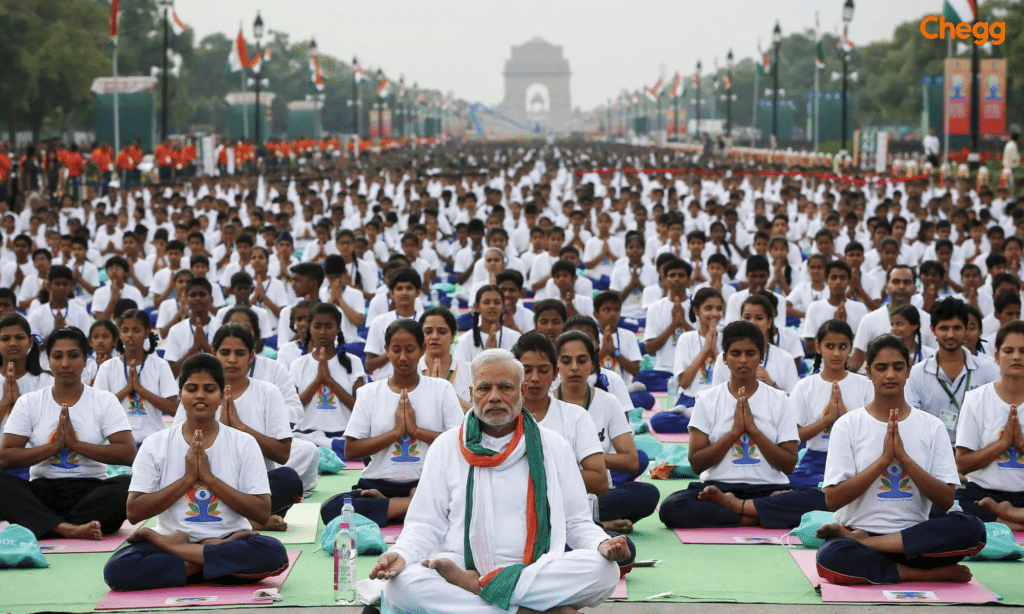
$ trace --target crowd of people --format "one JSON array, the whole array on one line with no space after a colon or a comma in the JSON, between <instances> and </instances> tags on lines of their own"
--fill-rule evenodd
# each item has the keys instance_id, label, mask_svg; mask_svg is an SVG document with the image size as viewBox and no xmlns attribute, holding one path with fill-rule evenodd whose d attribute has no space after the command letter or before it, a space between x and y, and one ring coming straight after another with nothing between
<instances>
[{"instance_id":1,"label":"crowd of people","mask_svg":"<svg viewBox=\"0 0 1024 614\"><path fill-rule=\"evenodd\" d=\"M286 527L285 512L316 487L322 454L368 462L357 484L330 497L320 510L325 523L340 515L345 498L378 526L404 522L403 533L370 574L388 580L384 596L392 612L547 610L600 604L636 558L632 524L655 514L669 528L749 526L791 528L809 511L833 510L837 522L820 528L819 574L836 583L970 580L960 560L985 546L985 521L1024 529L1024 435L1016 406L1024 399L1024 323L1021 319L1024 206L1008 191L949 177L905 180L844 169L836 174L716 161L711 171L678 152L579 142L562 144L481 144L392 151L307 169L281 168L255 156L251 175L170 176L163 182L90 193L27 184L19 211L0 198L0 426L0 517L43 536L96 538L154 516L156 527L137 530L107 564L104 577L115 590L137 590L231 577L260 578L280 573L287 565L285 549L269 535ZM645 479L651 460L633 439L639 412L654 409L652 431L689 434L689 461L699 480L665 498Z\"/></svg>"}]
</instances>

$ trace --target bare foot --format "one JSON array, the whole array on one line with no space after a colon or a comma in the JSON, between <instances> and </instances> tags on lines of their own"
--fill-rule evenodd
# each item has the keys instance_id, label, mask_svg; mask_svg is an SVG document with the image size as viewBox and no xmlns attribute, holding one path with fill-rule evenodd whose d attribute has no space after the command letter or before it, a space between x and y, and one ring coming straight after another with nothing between
<instances>
[{"instance_id":1,"label":"bare foot","mask_svg":"<svg viewBox=\"0 0 1024 614\"><path fill-rule=\"evenodd\" d=\"M990 497L986 497L976 502L978 505L990 511L1001 519L1006 518L1013 520L1018 520L1011 517L1011 513L1017 509L1008 501L997 502Z\"/></svg>"},{"instance_id":2,"label":"bare foot","mask_svg":"<svg viewBox=\"0 0 1024 614\"><path fill-rule=\"evenodd\" d=\"M288 525L280 515L271 515L266 523L262 525L258 525L258 523L250 523L253 525L253 529L257 531L287 531Z\"/></svg>"},{"instance_id":3,"label":"bare foot","mask_svg":"<svg viewBox=\"0 0 1024 614\"><path fill-rule=\"evenodd\" d=\"M365 489L360 491L360 495L365 497L377 499L383 499L387 497L377 489Z\"/></svg>"},{"instance_id":4,"label":"bare foot","mask_svg":"<svg viewBox=\"0 0 1024 614\"><path fill-rule=\"evenodd\" d=\"M743 501L731 493L722 492L717 486L707 486L698 494L698 499L710 501L737 513L742 513Z\"/></svg>"},{"instance_id":5,"label":"bare foot","mask_svg":"<svg viewBox=\"0 0 1024 614\"><path fill-rule=\"evenodd\" d=\"M965 565L957 564L931 569L921 569L913 568L902 565L898 565L900 581L905 582L941 582L964 583L970 582L972 578L972 574L969 568Z\"/></svg>"},{"instance_id":6,"label":"bare foot","mask_svg":"<svg viewBox=\"0 0 1024 614\"><path fill-rule=\"evenodd\" d=\"M787 489L785 490L781 490L772 492L769 496L775 496L781 494L787 493L788 492L792 492L792 489Z\"/></svg>"},{"instance_id":7,"label":"bare foot","mask_svg":"<svg viewBox=\"0 0 1024 614\"><path fill-rule=\"evenodd\" d=\"M822 539L847 538L860 542L871 536L865 530L851 530L837 523L829 523L821 526L816 532L816 536Z\"/></svg>"},{"instance_id":8,"label":"bare foot","mask_svg":"<svg viewBox=\"0 0 1024 614\"><path fill-rule=\"evenodd\" d=\"M54 528L54 531L63 537L71 539L76 539L99 540L103 538L100 521L92 521L88 523L79 525L67 523L61 523Z\"/></svg>"},{"instance_id":9,"label":"bare foot","mask_svg":"<svg viewBox=\"0 0 1024 614\"><path fill-rule=\"evenodd\" d=\"M462 570L457 564L448 559L442 558L422 561L422 565L429 568L434 569L448 582L453 585L477 595L482 591L479 585L480 574L476 572Z\"/></svg>"},{"instance_id":10,"label":"bare foot","mask_svg":"<svg viewBox=\"0 0 1024 614\"><path fill-rule=\"evenodd\" d=\"M604 530L622 534L628 534L633 532L633 525L629 520L623 519L607 521L601 523Z\"/></svg>"}]
</instances>

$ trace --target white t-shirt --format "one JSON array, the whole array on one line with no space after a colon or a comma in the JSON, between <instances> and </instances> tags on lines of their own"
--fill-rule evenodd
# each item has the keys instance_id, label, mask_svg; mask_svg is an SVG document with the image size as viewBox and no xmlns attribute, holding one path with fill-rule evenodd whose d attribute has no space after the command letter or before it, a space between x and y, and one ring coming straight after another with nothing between
<instances>
[{"instance_id":1,"label":"white t-shirt","mask_svg":"<svg viewBox=\"0 0 1024 614\"><path fill-rule=\"evenodd\" d=\"M287 408L290 422L297 423L302 417L302 407L297 388L286 364L257 354L250 376L254 379L260 380L271 384L278 389Z\"/></svg>"},{"instance_id":2,"label":"white t-shirt","mask_svg":"<svg viewBox=\"0 0 1024 614\"><path fill-rule=\"evenodd\" d=\"M106 445L111 434L132 430L127 418L114 394L85 386L78 402L69 407L72 426L79 440L88 444ZM52 439L59 424L61 406L53 399L52 385L20 396L15 403L4 428L4 433L28 437L27 447L36 448L47 445ZM67 447L56 454L30 467L30 479L49 478L106 478L107 465L73 452Z\"/></svg>"},{"instance_id":3,"label":"white t-shirt","mask_svg":"<svg viewBox=\"0 0 1024 614\"><path fill-rule=\"evenodd\" d=\"M685 371L699 355L705 344L704 337L700 335L699 330L693 330L685 333L678 340L674 357L673 376L677 377ZM705 358L702 365L696 373L690 385L681 390L683 394L695 398L701 392L712 386L714 369L717 354L720 350L720 337L716 337L715 353Z\"/></svg>"},{"instance_id":4,"label":"white t-shirt","mask_svg":"<svg viewBox=\"0 0 1024 614\"><path fill-rule=\"evenodd\" d=\"M28 313L27 318L33 332L40 335L46 340L55 328L56 314L60 313L64 318L66 325L74 327L79 329L88 335L91 325L91 320L88 313L84 307L76 301L70 301L65 309L56 310L48 302L32 308Z\"/></svg>"},{"instance_id":5,"label":"white t-shirt","mask_svg":"<svg viewBox=\"0 0 1024 614\"><path fill-rule=\"evenodd\" d=\"M453 358L448 377L446 378L455 390L458 397L463 400L468 402L472 401L470 390L472 383L470 363L458 360ZM431 367L427 365L425 354L419 361L417 369L422 375L427 375Z\"/></svg>"},{"instance_id":6,"label":"white t-shirt","mask_svg":"<svg viewBox=\"0 0 1024 614\"><path fill-rule=\"evenodd\" d=\"M591 401L589 407L584 408L597 431L598 440L602 450L606 454L613 454L617 452L611 440L628 432L631 436L633 430L626 419L622 406L618 399L611 394L591 386ZM612 486L611 474L609 470L608 475L608 485Z\"/></svg>"},{"instance_id":7,"label":"white t-shirt","mask_svg":"<svg viewBox=\"0 0 1024 614\"><path fill-rule=\"evenodd\" d=\"M597 430L587 411L577 405L550 398L547 414L539 424L552 430L565 437L573 451L578 464L591 455L605 452L599 440Z\"/></svg>"},{"instance_id":8,"label":"white t-shirt","mask_svg":"<svg viewBox=\"0 0 1024 614\"><path fill-rule=\"evenodd\" d=\"M234 403L238 418L249 428L275 440L291 439L292 433L289 423L289 415L280 392L273 384L249 377L249 384L244 392L235 398ZM185 410L179 407L172 422L176 425L183 424L187 416ZM263 458L267 471L279 468L278 464L268 458ZM223 405L216 410L216 417L219 421Z\"/></svg>"},{"instance_id":9,"label":"white t-shirt","mask_svg":"<svg viewBox=\"0 0 1024 614\"><path fill-rule=\"evenodd\" d=\"M672 322L672 311L675 305L670 298L666 297L656 301L649 306L644 336L645 342L656 338L666 330ZM676 344L684 331L680 328L676 328L674 332L670 335L665 344L654 354L657 360L656 370L671 371L673 366ZM683 301L682 306L685 315L688 311L688 301Z\"/></svg>"},{"instance_id":10,"label":"white t-shirt","mask_svg":"<svg viewBox=\"0 0 1024 614\"><path fill-rule=\"evenodd\" d=\"M998 440L1007 423L1010 407L996 392L994 383L989 383L968 392L960 412L956 435L956 446L975 451L982 449ZM984 488L1012 492L1024 492L1024 453L1012 446L993 462L985 467L967 474L968 479ZM1024 426L1024 418L1018 415L1018 419Z\"/></svg>"},{"instance_id":11,"label":"white t-shirt","mask_svg":"<svg viewBox=\"0 0 1024 614\"><path fill-rule=\"evenodd\" d=\"M772 344L768 344L766 348L766 354L761 363L765 368L771 378L785 394L789 394L797 384L799 377L793 356L784 350ZM713 370L712 387L730 381L731 372L724 359L724 354L720 352L717 357Z\"/></svg>"},{"instance_id":12,"label":"white t-shirt","mask_svg":"<svg viewBox=\"0 0 1024 614\"><path fill-rule=\"evenodd\" d=\"M728 452L718 463L702 472L700 477L702 482L713 481L754 484L788 484L788 476L765 460L748 434L743 433L733 445L732 452ZM759 383L756 392L747 399L757 427L769 439L776 444L799 440L795 412L792 405L784 392ZM698 395L689 426L689 430L698 430L708 435L711 445L730 434L735 414L736 399L730 392L727 384L722 386L714 386Z\"/></svg>"},{"instance_id":13,"label":"white t-shirt","mask_svg":"<svg viewBox=\"0 0 1024 614\"><path fill-rule=\"evenodd\" d=\"M385 341L385 334L388 326L400 317L394 309L373 318L369 325L364 350L367 355L372 354L382 356L386 354ZM372 373L373 379L378 380L388 377L393 373L393 367L389 361ZM423 311L417 308L410 319L418 321ZM300 383L300 390L303 388Z\"/></svg>"},{"instance_id":14,"label":"white t-shirt","mask_svg":"<svg viewBox=\"0 0 1024 614\"><path fill-rule=\"evenodd\" d=\"M842 525L875 533L890 534L928 520L932 503L906 475L901 463L894 460L858 498L835 512L836 521ZM823 483L824 487L834 486L856 475L879 459L888 429L887 422L879 421L862 408L845 414L832 427ZM959 485L959 478L953 454L944 425L938 418L920 410L912 409L909 416L900 423L900 435L905 450L923 470L944 483Z\"/></svg>"},{"instance_id":15,"label":"white t-shirt","mask_svg":"<svg viewBox=\"0 0 1024 614\"><path fill-rule=\"evenodd\" d=\"M389 378L365 385L359 389L355 405L344 435L358 440L382 435L392 430L395 424L395 415L401 396L390 389ZM421 376L417 387L407 393L415 414L417 427L440 433L460 425L464 415L454 389L445 379ZM371 456L371 461L363 472L363 477L370 479L381 479L396 482L418 481L429 445L426 441L415 439L405 434L399 441Z\"/></svg>"},{"instance_id":16,"label":"white t-shirt","mask_svg":"<svg viewBox=\"0 0 1024 614\"><path fill-rule=\"evenodd\" d=\"M854 350L866 351L868 345L876 338L884 334L891 333L891 322L887 304L863 316L855 334L854 343ZM933 333L930 329L930 317L928 313L919 309L921 323L920 328L922 344L934 348L938 346Z\"/></svg>"},{"instance_id":17,"label":"white t-shirt","mask_svg":"<svg viewBox=\"0 0 1024 614\"><path fill-rule=\"evenodd\" d=\"M296 430L315 430L327 433L345 431L352 411L340 401L329 387L322 386L305 407L303 418L296 426ZM333 379L350 394L354 393L353 388L358 379L366 377L361 361L355 356L348 354L352 369L351 374L341 365L336 357L329 357L328 368ZM319 362L313 355L307 354L294 363L290 368L290 372L299 390L304 392L317 377Z\"/></svg>"},{"instance_id":18,"label":"white t-shirt","mask_svg":"<svg viewBox=\"0 0 1024 614\"><path fill-rule=\"evenodd\" d=\"M149 406L140 395L129 394L121 403L132 429L136 442L141 442L153 433L164 429L163 413L155 408ZM144 358L143 362L137 369L141 386L164 399L176 396L179 390L177 382L168 363L154 354ZM108 359L99 368L93 386L100 390L105 390L115 394L127 385L127 368L122 357Z\"/></svg>"},{"instance_id":19,"label":"white t-shirt","mask_svg":"<svg viewBox=\"0 0 1024 614\"><path fill-rule=\"evenodd\" d=\"M789 396L796 413L798 427L804 427L815 422L821 418L831 399L832 383L825 381L819 373L806 377L798 382ZM865 406L873 400L874 392L873 386L868 378L854 373L848 373L839 383L842 402L848 410ZM831 428L827 428L806 442L807 450L828 451Z\"/></svg>"},{"instance_id":20,"label":"white t-shirt","mask_svg":"<svg viewBox=\"0 0 1024 614\"><path fill-rule=\"evenodd\" d=\"M213 537L222 537L240 530L251 530L252 526L249 520L234 511L201 482L197 483L167 509L156 516L155 530L164 536L178 531L188 534L192 543ZM214 441L206 450L212 472L224 483L244 494L253 495L270 494L269 484L260 449L254 437L240 431L221 425ZM129 492L152 493L164 489L185 475L185 457L190 447L183 436L180 424L150 436L143 442L134 464Z\"/></svg>"},{"instance_id":21,"label":"white t-shirt","mask_svg":"<svg viewBox=\"0 0 1024 614\"><path fill-rule=\"evenodd\" d=\"M834 318L834 315L838 308L831 305L825 297L824 299L813 301L807 310L800 329L801 338L815 339L821 325L825 322ZM846 321L850 326L852 331L856 334L863 319L869 313L863 303L847 299L845 301Z\"/></svg>"},{"instance_id":22,"label":"white t-shirt","mask_svg":"<svg viewBox=\"0 0 1024 614\"><path fill-rule=\"evenodd\" d=\"M811 282L805 281L797 284L792 289L787 298L790 305L795 309L806 312L810 305L814 302L823 298L827 298L829 291L827 285L820 290L815 290Z\"/></svg>"},{"instance_id":23,"label":"white t-shirt","mask_svg":"<svg viewBox=\"0 0 1024 614\"><path fill-rule=\"evenodd\" d=\"M589 276L594 279L598 279L603 275L611 276L615 259L620 258L624 255L625 251L624 243L622 238L617 236L612 235L607 240L608 245L613 257L604 256L601 261L589 270ZM596 258L604 249L605 240L598 237L593 237L586 241L581 259L586 263Z\"/></svg>"},{"instance_id":24,"label":"white t-shirt","mask_svg":"<svg viewBox=\"0 0 1024 614\"><path fill-rule=\"evenodd\" d=\"M49 372L44 371L37 375L27 372L16 381L19 389L19 396L35 391L53 384L53 377ZM0 419L0 433L3 433L9 414Z\"/></svg>"},{"instance_id":25,"label":"white t-shirt","mask_svg":"<svg viewBox=\"0 0 1024 614\"><path fill-rule=\"evenodd\" d=\"M92 308L94 314L102 313L109 306L112 295L112 287L109 283L96 289L93 297ZM134 286L125 283L120 292L120 299L130 299L136 302L139 309L143 309L146 305L143 297L140 291Z\"/></svg>"},{"instance_id":26,"label":"white t-shirt","mask_svg":"<svg viewBox=\"0 0 1024 614\"><path fill-rule=\"evenodd\" d=\"M345 286L341 293L341 299L350 307L356 311L365 315L366 302L362 292L358 289L351 286ZM343 310L342 313L342 331L347 342L353 342L361 339L358 332L356 325L351 322ZM329 286L325 286L320 289L319 297L321 302L329 302L331 291Z\"/></svg>"},{"instance_id":27,"label":"white t-shirt","mask_svg":"<svg viewBox=\"0 0 1024 614\"><path fill-rule=\"evenodd\" d=\"M476 347L472 329L462 333L457 341L453 356L454 359L469 363L480 353L486 348L489 334L481 332L480 335L483 347ZM507 327L502 326L500 331L496 334L497 348L511 350L520 337L520 333Z\"/></svg>"},{"instance_id":28,"label":"white t-shirt","mask_svg":"<svg viewBox=\"0 0 1024 614\"><path fill-rule=\"evenodd\" d=\"M742 311L742 305L746 299L750 297L750 289L740 290L730 296L727 301L725 314L719 324L720 330L727 324L741 319ZM786 314L788 306L788 301L785 296L778 293L773 292L777 300L777 313L774 321L777 329L781 329L786 327Z\"/></svg>"},{"instance_id":29,"label":"white t-shirt","mask_svg":"<svg viewBox=\"0 0 1024 614\"><path fill-rule=\"evenodd\" d=\"M164 343L164 359L170 362L178 362L187 354L194 341L196 330L191 320L183 320L170 328ZM202 327L203 333L208 342L211 341L216 330L217 322L210 313L211 318L209 323Z\"/></svg>"},{"instance_id":30,"label":"white t-shirt","mask_svg":"<svg viewBox=\"0 0 1024 614\"><path fill-rule=\"evenodd\" d=\"M645 316L646 309L643 303L643 291L634 287L631 292L623 301L621 311L623 317L641 318ZM627 264L615 266L610 276L610 282L609 289L620 292L628 285L632 275L632 270L627 259ZM641 262L639 278L645 289L649 287L658 287L658 275L654 266L647 262Z\"/></svg>"},{"instance_id":31,"label":"white t-shirt","mask_svg":"<svg viewBox=\"0 0 1024 614\"><path fill-rule=\"evenodd\" d=\"M621 328L617 328L615 332L612 336L614 347L618 349L622 358L631 361L635 361L639 363L643 357L640 352L639 345L636 334L627 329ZM608 356L602 360L600 365L602 369L606 369L617 373L627 384L631 382L633 378L620 364L618 359L613 356ZM601 338L603 343L603 332Z\"/></svg>"}]
</instances>

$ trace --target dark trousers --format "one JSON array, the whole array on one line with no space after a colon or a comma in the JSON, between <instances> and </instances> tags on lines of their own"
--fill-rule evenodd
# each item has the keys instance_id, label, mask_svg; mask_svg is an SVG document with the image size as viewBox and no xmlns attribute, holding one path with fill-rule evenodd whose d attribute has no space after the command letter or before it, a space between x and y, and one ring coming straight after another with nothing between
<instances>
[{"instance_id":1,"label":"dark trousers","mask_svg":"<svg viewBox=\"0 0 1024 614\"><path fill-rule=\"evenodd\" d=\"M207 545L203 549L204 565L202 573L191 577L186 575L185 561L176 555L165 552L153 544L143 543L133 544L119 550L106 562L104 569L104 580L113 590L132 591L184 586L189 583L206 581L239 584L254 583L261 579L279 574L287 568L288 558L286 549L278 540L264 535L254 534L242 539Z\"/></svg>"},{"instance_id":2,"label":"dark trousers","mask_svg":"<svg viewBox=\"0 0 1024 614\"><path fill-rule=\"evenodd\" d=\"M687 489L672 494L663 501L660 508L660 520L670 528L712 528L741 526L742 515L712 502L698 499L698 494L708 485L717 486L721 491L732 493L741 499L750 500L759 514L761 527L773 529L794 527L799 524L801 516L808 511L827 510L823 492L816 488L797 489L772 496L773 492L790 490L790 484L762 485L709 481L708 483L691 482Z\"/></svg>"},{"instance_id":3,"label":"dark trousers","mask_svg":"<svg viewBox=\"0 0 1024 614\"><path fill-rule=\"evenodd\" d=\"M964 488L956 489L956 499L964 512L978 517L984 522L998 522L998 517L989 510L977 505L976 501L989 497L998 502L1008 501L1015 507L1024 508L1024 492L1012 492L986 489L972 482L968 482ZM932 517L942 515L933 506Z\"/></svg>"},{"instance_id":4,"label":"dark trousers","mask_svg":"<svg viewBox=\"0 0 1024 614\"><path fill-rule=\"evenodd\" d=\"M612 482L614 486L618 486L630 482L634 481L644 473L649 465L650 460L647 454L642 450L638 450L638 469L634 472L629 472L611 471Z\"/></svg>"},{"instance_id":5,"label":"dark trousers","mask_svg":"<svg viewBox=\"0 0 1024 614\"><path fill-rule=\"evenodd\" d=\"M653 514L660 499L660 491L653 485L646 482L627 482L610 489L606 495L598 498L600 520L607 521L624 519L634 523Z\"/></svg>"},{"instance_id":6,"label":"dark trousers","mask_svg":"<svg viewBox=\"0 0 1024 614\"><path fill-rule=\"evenodd\" d=\"M919 569L933 569L954 564L981 551L986 544L986 533L984 523L975 516L960 512L953 512L942 517L930 519L900 531L904 547L904 553L887 553L877 552L852 539L841 538L829 540L818 550L816 558L818 574L827 581L834 584L895 584L899 582L898 564Z\"/></svg>"},{"instance_id":7,"label":"dark trousers","mask_svg":"<svg viewBox=\"0 0 1024 614\"><path fill-rule=\"evenodd\" d=\"M351 491L333 496L322 504L320 515L325 525L340 515L345 498L352 498L355 512L373 521L381 527L388 526L388 510L390 498L409 497L411 490L417 486L418 481L404 482L395 482L387 480L360 478ZM374 489L382 493L385 499L361 496L360 491Z\"/></svg>"},{"instance_id":8,"label":"dark trousers","mask_svg":"<svg viewBox=\"0 0 1024 614\"><path fill-rule=\"evenodd\" d=\"M294 469L287 467L281 467L268 472L268 477L271 493L271 514L282 516L297 502L302 500L303 490L302 480Z\"/></svg>"},{"instance_id":9,"label":"dark trousers","mask_svg":"<svg viewBox=\"0 0 1024 614\"><path fill-rule=\"evenodd\" d=\"M28 482L12 475L0 472L0 519L26 527L39 537L49 534L61 523L82 524L99 520L103 534L111 534L119 530L126 519L126 503L131 476L125 475L102 479L80 478L48 479L38 479Z\"/></svg>"},{"instance_id":10,"label":"dark trousers","mask_svg":"<svg viewBox=\"0 0 1024 614\"><path fill-rule=\"evenodd\" d=\"M790 484L795 488L816 488L822 483L827 453L826 451L807 450L801 460L799 465L795 469L789 476Z\"/></svg>"},{"instance_id":11,"label":"dark trousers","mask_svg":"<svg viewBox=\"0 0 1024 614\"><path fill-rule=\"evenodd\" d=\"M651 430L657 433L687 433L690 418L681 413L666 410L653 415L650 420L650 424Z\"/></svg>"}]
</instances>

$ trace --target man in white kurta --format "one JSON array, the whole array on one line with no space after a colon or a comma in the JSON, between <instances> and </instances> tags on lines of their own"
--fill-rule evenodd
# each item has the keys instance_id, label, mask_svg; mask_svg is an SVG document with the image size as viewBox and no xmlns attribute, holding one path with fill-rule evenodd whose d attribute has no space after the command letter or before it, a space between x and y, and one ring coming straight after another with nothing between
<instances>
[{"instance_id":1,"label":"man in white kurta","mask_svg":"<svg viewBox=\"0 0 1024 614\"><path fill-rule=\"evenodd\" d=\"M536 426L542 448L550 526L550 548L522 570L513 588L507 609L489 603L479 594L490 573L523 563L527 537L529 463L525 450L530 430L522 425L533 418L522 412L523 368L507 350L493 349L482 352L472 363L474 406L459 429L452 429L439 436L428 450L418 488L409 507L402 534L396 544L380 558L370 578L387 578L383 600L394 614L522 612L541 612L565 606L593 608L611 595L619 578L618 562L630 557L624 537L610 539L591 518L585 488L572 451L563 437L547 428ZM512 451L497 467L471 466L465 455L472 421L479 421L479 446L503 454L512 442ZM474 471L472 518L467 536L467 480ZM477 571L467 571L466 538L472 545L472 560Z\"/></svg>"}]
</instances>

